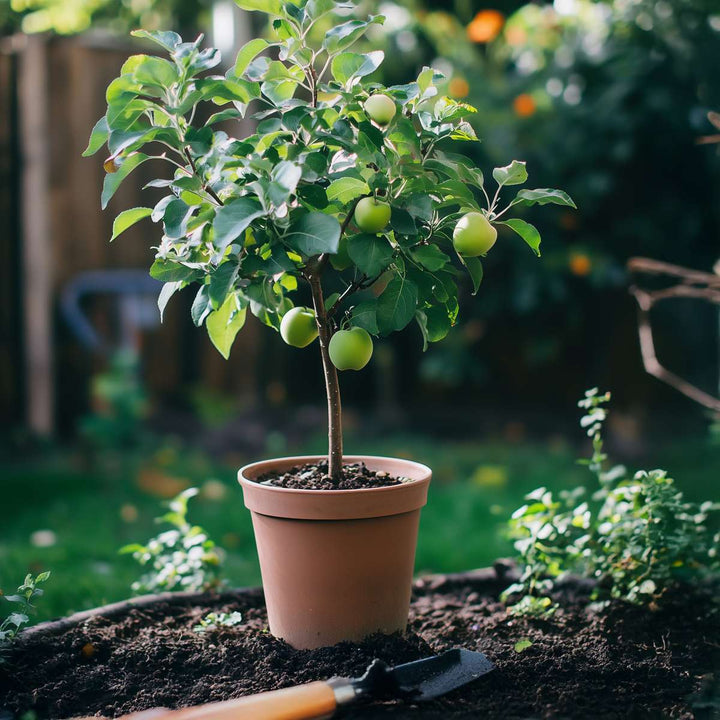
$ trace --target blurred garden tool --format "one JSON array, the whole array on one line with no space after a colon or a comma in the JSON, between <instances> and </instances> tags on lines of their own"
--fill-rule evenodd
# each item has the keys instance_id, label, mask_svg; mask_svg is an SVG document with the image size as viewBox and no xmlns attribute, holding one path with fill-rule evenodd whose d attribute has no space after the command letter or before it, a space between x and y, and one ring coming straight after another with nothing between
<instances>
[{"instance_id":1,"label":"blurred garden tool","mask_svg":"<svg viewBox=\"0 0 720 720\"><path fill-rule=\"evenodd\" d=\"M494 665L482 653L456 648L435 656L397 666L393 668L378 660L373 661L361 679L336 678L226 701L172 711L157 709L124 716L121 720L307 720L330 717L338 707L362 700L401 699L416 702L431 700L469 683L494 669Z\"/></svg>"}]
</instances>

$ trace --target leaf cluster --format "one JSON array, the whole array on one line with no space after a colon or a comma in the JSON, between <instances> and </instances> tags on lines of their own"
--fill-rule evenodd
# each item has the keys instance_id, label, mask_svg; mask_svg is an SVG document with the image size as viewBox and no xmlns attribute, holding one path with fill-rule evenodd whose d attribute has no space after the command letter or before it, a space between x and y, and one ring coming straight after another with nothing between
<instances>
[{"instance_id":1,"label":"leaf cluster","mask_svg":"<svg viewBox=\"0 0 720 720\"><path fill-rule=\"evenodd\" d=\"M132 543L120 549L120 554L130 554L143 566L148 566L149 570L131 585L134 594L182 590L192 591L207 590L221 584L218 576L222 562L222 554L202 527L190 524L187 519L188 501L199 493L196 488L189 488L169 502L169 511L155 521L170 524L173 528L162 532L145 544Z\"/></svg>"},{"instance_id":2,"label":"leaf cluster","mask_svg":"<svg viewBox=\"0 0 720 720\"><path fill-rule=\"evenodd\" d=\"M606 469L606 456L603 452L602 428L607 415L606 403L610 401L610 393L600 395L594 388L578 404L587 410L580 422L594 441L592 458L580 462L588 466L598 480L599 489L590 497L583 486L556 496L545 488L537 488L526 497L527 503L513 513L509 528L523 569L519 581L505 590L503 599L516 598L511 613L545 615L555 610L550 595L558 578L569 573L594 579L596 583L592 598L599 601L618 599L637 604L658 603L669 587L679 581L694 582L719 570L720 533L713 534L709 520L712 512L720 510L720 504L709 502L697 504L686 501L665 470L639 471L630 478L622 465Z\"/></svg>"},{"instance_id":3,"label":"leaf cluster","mask_svg":"<svg viewBox=\"0 0 720 720\"><path fill-rule=\"evenodd\" d=\"M143 54L130 57L107 90L108 110L94 128L86 155L109 146L102 200L104 208L128 174L150 159L163 161L171 172L147 184L167 193L154 207L136 207L120 213L114 222L113 239L144 217L162 225L162 236L150 274L165 283L158 299L161 314L172 294L191 284L199 285L191 310L194 323L205 326L213 343L226 358L248 311L276 330L283 315L294 306L293 294L310 269L334 267L339 293L331 314L343 312L345 321L382 337L417 321L426 345L444 338L458 315L458 284L467 272L476 293L484 274L480 258L460 258L452 248L452 231L458 219L468 211L484 212L489 219L520 235L538 256L541 235L523 219L504 216L513 207L552 203L575 207L562 190L521 189L504 209L499 206L501 189L526 183L526 165L518 161L492 171L496 190L491 201L482 172L452 149L456 143L478 140L469 119L475 108L438 94L439 73L427 66L412 83L385 87L369 78L384 60L382 52L355 53L350 47L383 18L347 19L353 4L331 0L236 0L241 8L265 12L271 17L272 39L254 38L243 47L225 76L210 73L221 61L217 49L201 49L201 39L185 43L176 33L138 31L133 34L161 46L167 57ZM374 195L392 206L389 228L378 234L362 233L353 222L353 211L359 199ZM387 126L376 125L364 110L364 102L374 93L386 94L398 110ZM239 140L221 128L245 118L255 130ZM308 39L327 18L333 19L318 45L311 46Z\"/></svg>"}]
</instances>

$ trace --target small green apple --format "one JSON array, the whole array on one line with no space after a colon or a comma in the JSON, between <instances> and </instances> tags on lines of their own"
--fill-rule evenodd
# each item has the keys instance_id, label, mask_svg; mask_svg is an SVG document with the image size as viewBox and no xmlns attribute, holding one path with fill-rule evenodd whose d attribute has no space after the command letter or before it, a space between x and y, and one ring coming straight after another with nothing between
<instances>
[{"instance_id":1,"label":"small green apple","mask_svg":"<svg viewBox=\"0 0 720 720\"><path fill-rule=\"evenodd\" d=\"M329 344L329 357L338 370L359 370L365 367L371 358L373 351L373 340L367 331L359 327L353 327L347 330L339 330L332 337Z\"/></svg>"},{"instance_id":2,"label":"small green apple","mask_svg":"<svg viewBox=\"0 0 720 720\"><path fill-rule=\"evenodd\" d=\"M300 348L306 347L316 339L318 335L318 330L314 311L306 307L299 306L291 309L282 318L280 329L280 333L284 341L289 345Z\"/></svg>"},{"instance_id":3,"label":"small green apple","mask_svg":"<svg viewBox=\"0 0 720 720\"><path fill-rule=\"evenodd\" d=\"M365 232L375 234L379 233L386 227L390 220L391 214L391 209L389 204L378 200L374 197L365 197L360 200L355 208L354 217L355 222L360 229Z\"/></svg>"},{"instance_id":4,"label":"small green apple","mask_svg":"<svg viewBox=\"0 0 720 720\"><path fill-rule=\"evenodd\" d=\"M469 212L458 221L453 233L453 246L460 256L473 257L486 254L496 242L497 231L483 214L479 212Z\"/></svg>"},{"instance_id":5,"label":"small green apple","mask_svg":"<svg viewBox=\"0 0 720 720\"><path fill-rule=\"evenodd\" d=\"M395 115L397 110L395 102L388 96L384 94L373 94L364 102L364 109L370 118L379 125L384 126L390 123Z\"/></svg>"}]
</instances>

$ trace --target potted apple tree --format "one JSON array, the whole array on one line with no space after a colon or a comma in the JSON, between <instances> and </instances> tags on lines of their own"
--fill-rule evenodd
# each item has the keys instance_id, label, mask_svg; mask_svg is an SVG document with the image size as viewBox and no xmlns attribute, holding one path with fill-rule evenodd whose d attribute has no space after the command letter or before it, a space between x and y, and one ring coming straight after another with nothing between
<instances>
[{"instance_id":1,"label":"potted apple tree","mask_svg":"<svg viewBox=\"0 0 720 720\"><path fill-rule=\"evenodd\" d=\"M367 79L383 62L383 52L355 53L349 48L383 17L348 18L348 3L329 0L238 0L241 8L269 13L275 38L250 40L239 52L234 66L223 76L209 72L220 62L219 52L168 32L136 31L134 36L159 44L165 57L141 54L130 57L107 90L108 112L94 127L86 155L109 146L102 200L104 208L123 180L139 165L151 159L164 162L168 173L148 184L167 193L154 207L135 207L117 215L112 239L146 216L163 227L150 275L164 282L158 302L161 313L172 295L189 286L197 286L191 313L195 325L204 325L214 346L226 357L249 312L295 347L319 345L328 405L329 448L327 458L301 457L268 460L243 467L238 476L253 519L272 633L298 647L315 647L406 627L420 508L426 501L431 469L406 460L344 455L338 371L361 370L371 358L374 337L384 337L417 322L425 345L444 339L458 316L458 283L470 282L475 294L484 275L480 258L495 245L498 224L518 234L539 256L540 234L530 223L507 216L515 207L552 203L575 207L566 193L552 189L523 189L501 205L503 190L528 180L523 161L493 170L493 194L486 190L482 172L454 150L456 144L478 139L467 119L476 110L437 93L443 76L429 67L407 85L386 87ZM223 129L244 116L256 121L253 134L238 139ZM309 289L311 308L296 302L303 284ZM307 38L324 36L315 47Z\"/></svg>"}]
</instances>

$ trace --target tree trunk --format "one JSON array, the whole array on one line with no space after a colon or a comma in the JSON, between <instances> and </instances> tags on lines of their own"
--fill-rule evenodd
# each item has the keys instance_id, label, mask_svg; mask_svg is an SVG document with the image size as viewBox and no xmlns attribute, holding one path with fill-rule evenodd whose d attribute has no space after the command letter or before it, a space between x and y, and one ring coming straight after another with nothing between
<instances>
[{"instance_id":1,"label":"tree trunk","mask_svg":"<svg viewBox=\"0 0 720 720\"><path fill-rule=\"evenodd\" d=\"M328 438L329 442L328 463L328 473L333 482L337 483L341 480L343 448L341 400L337 371L329 356L329 343L332 336L332 329L326 312L320 279L319 272L315 271L308 275L308 280L310 284L318 328L320 349L322 359L328 409Z\"/></svg>"}]
</instances>

